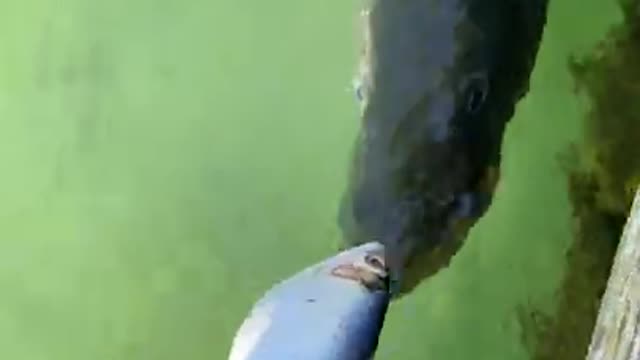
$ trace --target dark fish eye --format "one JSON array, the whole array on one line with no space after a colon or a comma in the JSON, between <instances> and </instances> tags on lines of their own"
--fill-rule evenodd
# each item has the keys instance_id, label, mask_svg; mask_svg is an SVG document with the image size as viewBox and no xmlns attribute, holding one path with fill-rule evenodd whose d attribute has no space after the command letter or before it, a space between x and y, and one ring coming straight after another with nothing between
<instances>
[{"instance_id":1,"label":"dark fish eye","mask_svg":"<svg viewBox=\"0 0 640 360\"><path fill-rule=\"evenodd\" d=\"M487 97L489 88L487 78L481 75L476 75L470 80L467 88L466 101L466 109L469 114L476 114L481 108L485 101Z\"/></svg>"},{"instance_id":2,"label":"dark fish eye","mask_svg":"<svg viewBox=\"0 0 640 360\"><path fill-rule=\"evenodd\" d=\"M450 209L453 211L453 215L458 218L465 218L469 216L471 212L471 209L473 205L473 200L470 194L466 193L456 197L450 204Z\"/></svg>"}]
</instances>

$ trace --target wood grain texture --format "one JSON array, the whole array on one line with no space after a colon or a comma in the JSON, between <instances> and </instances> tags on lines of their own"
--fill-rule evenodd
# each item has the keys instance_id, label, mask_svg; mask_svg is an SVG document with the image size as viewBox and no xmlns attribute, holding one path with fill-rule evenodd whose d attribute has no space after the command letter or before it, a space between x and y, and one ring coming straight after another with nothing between
<instances>
[{"instance_id":1,"label":"wood grain texture","mask_svg":"<svg viewBox=\"0 0 640 360\"><path fill-rule=\"evenodd\" d=\"M618 248L605 293L603 297L588 353L587 360L623 360L640 359L640 190L638 190Z\"/></svg>"}]
</instances>

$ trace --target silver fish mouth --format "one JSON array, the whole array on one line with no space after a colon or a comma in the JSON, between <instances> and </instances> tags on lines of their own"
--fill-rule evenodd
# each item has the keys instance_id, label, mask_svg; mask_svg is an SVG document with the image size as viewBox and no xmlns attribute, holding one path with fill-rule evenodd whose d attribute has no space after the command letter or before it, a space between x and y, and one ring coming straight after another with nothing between
<instances>
[{"instance_id":1,"label":"silver fish mouth","mask_svg":"<svg viewBox=\"0 0 640 360\"><path fill-rule=\"evenodd\" d=\"M383 256L373 253L367 253L360 260L350 263L338 265L331 270L331 275L341 278L358 282L360 284L370 292L382 291L389 292L390 288L390 278L388 269Z\"/></svg>"}]
</instances>

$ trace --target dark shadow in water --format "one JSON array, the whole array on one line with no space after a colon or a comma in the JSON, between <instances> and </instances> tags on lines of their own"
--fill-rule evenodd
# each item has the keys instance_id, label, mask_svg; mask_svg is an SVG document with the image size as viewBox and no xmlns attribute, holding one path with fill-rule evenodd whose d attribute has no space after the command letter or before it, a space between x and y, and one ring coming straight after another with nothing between
<instances>
[{"instance_id":1,"label":"dark shadow in water","mask_svg":"<svg viewBox=\"0 0 640 360\"><path fill-rule=\"evenodd\" d=\"M577 93L585 96L589 101L590 107L585 119L585 132L582 146L572 146L560 159L567 172L567 182L570 201L573 208L573 241L566 255L567 265L563 282L557 293L557 305L551 317L529 307L523 307L519 313L523 331L523 340L530 350L532 359L575 360L585 358L599 307L615 252L635 191L640 181L640 91L640 2L636 0L620 0L625 17L623 23L611 29L606 38L592 51L584 57L569 59L569 69L574 77Z\"/></svg>"}]
</instances>

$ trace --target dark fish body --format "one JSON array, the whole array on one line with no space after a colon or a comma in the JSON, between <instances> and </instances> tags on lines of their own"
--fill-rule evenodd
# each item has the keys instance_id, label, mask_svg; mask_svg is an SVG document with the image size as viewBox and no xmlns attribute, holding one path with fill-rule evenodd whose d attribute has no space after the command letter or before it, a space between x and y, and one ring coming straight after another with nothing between
<instances>
[{"instance_id":1,"label":"dark fish body","mask_svg":"<svg viewBox=\"0 0 640 360\"><path fill-rule=\"evenodd\" d=\"M483 216L490 205L499 175L501 146L506 125L514 113L516 104L526 93L546 21L547 0L373 0L363 12L364 42L356 88L361 108L361 128L355 145L349 183L342 200L339 218L346 246L353 246L373 240L383 243L389 252L392 269L400 279L401 293L407 292L447 263L460 247L470 228Z\"/></svg>"}]
</instances>

